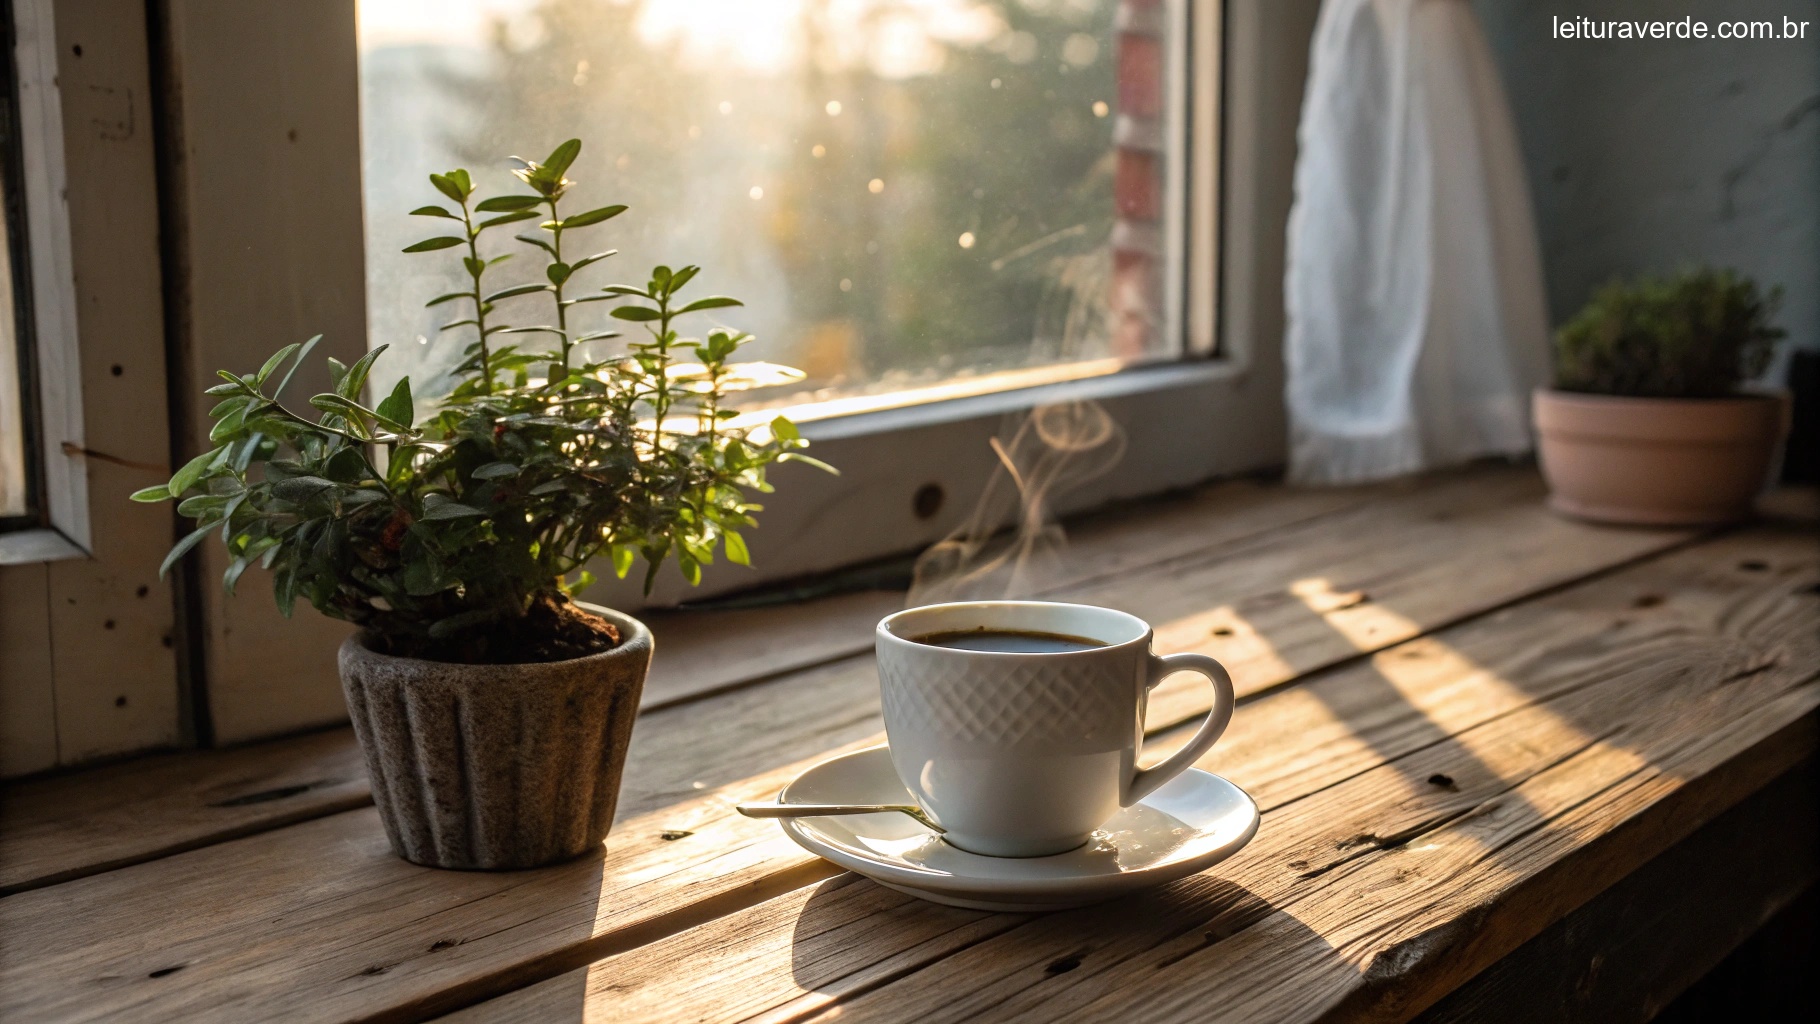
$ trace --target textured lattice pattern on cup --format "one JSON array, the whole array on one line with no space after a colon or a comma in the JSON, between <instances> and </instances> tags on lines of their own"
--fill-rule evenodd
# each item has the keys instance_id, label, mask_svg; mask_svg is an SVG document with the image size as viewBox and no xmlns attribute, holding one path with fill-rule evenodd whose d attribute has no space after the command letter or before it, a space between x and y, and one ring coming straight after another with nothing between
<instances>
[{"instance_id":1,"label":"textured lattice pattern on cup","mask_svg":"<svg viewBox=\"0 0 1820 1024\"><path fill-rule=\"evenodd\" d=\"M1120 743L1134 722L1133 692L1108 677L1108 666L1097 658L1066 666L1009 660L1001 667L972 664L962 680L956 672L931 663L886 658L880 661L882 707L888 728L896 724L963 742L987 742L1003 745L1057 741Z\"/></svg>"}]
</instances>

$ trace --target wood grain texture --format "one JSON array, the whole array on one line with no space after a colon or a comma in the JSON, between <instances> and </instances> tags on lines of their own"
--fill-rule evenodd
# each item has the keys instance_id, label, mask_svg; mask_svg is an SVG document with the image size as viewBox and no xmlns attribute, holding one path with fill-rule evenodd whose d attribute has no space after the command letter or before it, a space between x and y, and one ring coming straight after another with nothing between
<instances>
[{"instance_id":1,"label":"wood grain texture","mask_svg":"<svg viewBox=\"0 0 1820 1024\"><path fill-rule=\"evenodd\" d=\"M0 774L8 776L176 743L181 739L175 658L169 645L173 616L170 592L155 572L172 539L170 509L130 504L125 495L154 481L169 458L156 189L144 5L133 0L96 0L92 3L55 5L56 53L74 302L83 415L74 464L87 481L90 557L6 569L0 579L9 596L0 610L1 701Z\"/></svg>"},{"instance_id":2,"label":"wood grain texture","mask_svg":"<svg viewBox=\"0 0 1820 1024\"><path fill-rule=\"evenodd\" d=\"M48 594L48 570L44 564L0 566L0 777L17 776L54 767L58 761L53 657ZM4 810L4 798L0 796L0 810Z\"/></svg>"},{"instance_id":3,"label":"wood grain texture","mask_svg":"<svg viewBox=\"0 0 1820 1024\"><path fill-rule=\"evenodd\" d=\"M1451 993L1416 1019L1422 1024L1629 1024L1646 1022L1820 880L1820 774L1810 759L1593 899ZM1733 1020L1765 1019L1735 1009ZM1774 841L1751 841L1751 837L1774 837Z\"/></svg>"},{"instance_id":4,"label":"wood grain texture","mask_svg":"<svg viewBox=\"0 0 1820 1024\"><path fill-rule=\"evenodd\" d=\"M691 1020L792 1020L824 1010L862 1019L912 1020L1199 1019L1308 1019L1338 1004L1366 1019L1401 1019L1425 989L1410 982L1438 962L1465 976L1611 879L1648 857L1665 833L1623 825L1657 799L1681 803L1669 832L1717 813L1762 779L1741 765L1767 733L1794 722L1784 747L1810 746L1820 641L1813 636L1815 557L1806 539L1768 533L1698 548L1382 653L1370 663L1329 673L1241 708L1225 744L1203 763L1251 790L1267 813L1257 840L1229 866L1155 895L1045 918L968 913L921 903L870 883L828 882L457 1014L456 1019L660 1020L684 1004ZM1454 886L1468 880L1491 889L1566 869L1549 865L1573 857L1582 869L1521 901L1527 916ZM1586 869L1582 846L1623 826L1634 834L1598 853L1602 871ZM1244 947L1254 961L1175 966ZM1482 935L1476 920L1499 912L1520 922ZM1302 984L1312 975L1329 976L1332 991ZM1365 1005L1383 992L1395 992L1396 1006ZM1352 945L1328 945L1334 933L1353 936Z\"/></svg>"},{"instance_id":5,"label":"wood grain texture","mask_svg":"<svg viewBox=\"0 0 1820 1024\"><path fill-rule=\"evenodd\" d=\"M645 698L647 710L721 693L714 708L683 713L709 715L723 726L669 728L661 722L640 728L632 756L652 781L622 810L628 815L697 795L707 777L726 782L876 733L879 727L870 665L851 654L870 649L872 624L902 603L901 593L847 594L809 603L736 612L668 612L650 616L661 650ZM116 800L111 787L134 769L106 769L89 777L100 792L87 799L80 779L28 781L13 790L5 810L8 832L0 841L0 893L60 881L359 806L370 799L352 731L341 729L219 756L207 750L140 763L150 784L132 788L133 800ZM1299 491L1248 481L1213 484L1189 495L1088 517L1076 530L1075 557L1048 585L1125 571L1171 557L1245 540L1253 535L1411 489L1409 484L1331 491ZM17 707L4 721L21 731L20 752L32 738L44 741L28 771L56 764L47 632L44 642L0 645L12 657L43 656L41 668L23 662L6 676ZM246 778L282 773L284 795L227 809L208 805L219 794L238 795ZM793 705L726 692L792 671ZM740 744L703 750L689 739L695 733L735 729L764 723ZM7 629L28 629L30 611L44 612L42 580L34 603L5 613ZM802 715L800 707L852 703L841 714ZM31 597L29 587L7 592Z\"/></svg>"},{"instance_id":6,"label":"wood grain texture","mask_svg":"<svg viewBox=\"0 0 1820 1024\"><path fill-rule=\"evenodd\" d=\"M325 336L292 385L294 395L327 390L326 356L351 363L367 351L355 3L351 0L255 5L235 0L170 0L152 9L164 32L162 60L171 79L159 94L170 153L166 173L168 250L176 260L171 300L181 369L171 384L181 403L176 413L190 444L179 459L207 450L209 400L201 396L219 369L250 370L283 344ZM229 560L218 542L198 548L195 581L207 628L200 659L216 742L237 742L346 720L334 654L348 627L303 606L288 620L273 606L268 575L256 568L243 580L238 600L225 596L219 583Z\"/></svg>"},{"instance_id":7,"label":"wood grain texture","mask_svg":"<svg viewBox=\"0 0 1820 1024\"><path fill-rule=\"evenodd\" d=\"M412 867L389 856L371 810L343 814L0 900L0 931L35 937L24 958L0 958L9 1005L54 1019L129 1011L145 1017L256 1016L281 1004L323 1020L367 1015L404 1017L455 1006L575 967L644 937L733 910L767 887L792 888L830 871L788 844L772 825L730 816L731 800L768 794L836 743L865 740L877 731L876 690L868 658L854 658L709 700L655 712L635 732L621 823L604 859L522 876L450 876ZM1470 571L1483 559L1455 544L1451 585L1440 594L1408 592L1414 613L1373 637L1322 636L1298 620L1321 618L1286 590L1285 582L1335 567L1336 551L1304 533L1264 536L1189 574L1207 606L1243 605L1301 638L1278 649L1253 632L1231 661L1256 686L1280 685L1302 667L1355 658L1361 647L1424 628L1424 616L1449 621L1679 541L1682 535L1602 531L1560 523L1534 505L1534 482L1519 474L1445 482L1373 504L1370 513L1335 520L1371 562L1337 562L1361 576L1384 571L1386 551L1418 535L1443 554L1447 537L1480 538L1476 516L1498 516L1502 534L1534 529L1554 542L1501 574ZM149 950L144 935L116 927L119 908L141 905L152 891L159 912L175 918ZM1139 587L1129 573L1100 585L1121 588L1141 615L1157 600L1193 614L1190 602L1166 586ZM693 834L673 842L658 838L666 829ZM1526 516L1505 507L1527 496ZM1386 577L1384 594L1405 593ZM181 971L148 977L181 961ZM1163 568L1183 579L1179 563Z\"/></svg>"},{"instance_id":8,"label":"wood grain texture","mask_svg":"<svg viewBox=\"0 0 1820 1024\"><path fill-rule=\"evenodd\" d=\"M1480 469L1366 489L1308 492L1244 482L1221 484L1157 505L1154 517L1136 506L1092 517L1077 530L1068 569L1042 579L1056 596L1116 604L1159 621L1183 619L1160 634L1159 648L1204 650L1225 660L1246 694L1281 684L1300 671L1356 655L1356 642L1319 625L1284 582L1323 572L1378 579L1387 558L1423 526L1424 557L1439 558L1466 582L1430 594L1387 583L1379 599L1418 602L1414 618L1389 619L1385 631L1363 638L1367 649L1552 585L1568 572L1594 572L1681 539L1684 534L1612 532L1563 524L1530 502L1514 517L1498 510L1537 492L1532 473ZM776 665L817 661L821 653L852 641L820 616L846 623L869 651L872 608L854 612L876 596L847 595L790 624L804 640L793 656L779 617L768 610L722 618L715 612L660 620L658 667L674 658L689 667L670 677L688 680L656 695L657 706L635 732L629 774L643 783L622 800L622 818L879 733L876 678L869 652L770 676ZM315 789L232 817L194 813L187 788L149 795L131 830L110 830L107 815L75 822L73 841L57 843L58 801L30 803L53 818L36 824L14 854L48 877L67 878L343 809L353 794ZM1572 542L1529 544L1549 552L1499 576L1466 573L1479 557L1459 546L1481 534L1470 526L1486 507L1498 512L1503 533ZM1186 681L1159 689L1150 724L1158 730L1206 710L1207 692ZM1311 539L1323 522L1360 541L1354 557ZM188 766L202 791L233 782L200 754ZM350 732L341 731L336 758L358 759ZM755 674L744 688L725 683L742 664ZM676 639L678 632L713 642L699 651ZM733 656L748 645L760 653L745 663ZM41 855L26 851L40 841L56 844ZM710 689L721 691L711 701L687 702ZM29 885L33 876L13 876L8 884ZM299 773L324 774L305 762ZM1357 607L1329 613L1357 617ZM733 742L701 742L722 735Z\"/></svg>"},{"instance_id":9,"label":"wood grain texture","mask_svg":"<svg viewBox=\"0 0 1820 1024\"><path fill-rule=\"evenodd\" d=\"M367 804L370 797L360 752L345 729L238 748L153 756L85 771L9 785L0 804L0 894L35 888Z\"/></svg>"}]
</instances>

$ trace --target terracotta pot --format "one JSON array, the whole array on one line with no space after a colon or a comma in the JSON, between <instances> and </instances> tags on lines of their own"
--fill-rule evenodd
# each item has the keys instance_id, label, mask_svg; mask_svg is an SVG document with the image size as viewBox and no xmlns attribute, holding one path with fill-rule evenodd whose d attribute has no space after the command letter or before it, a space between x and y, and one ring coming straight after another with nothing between
<instances>
[{"instance_id":1,"label":"terracotta pot","mask_svg":"<svg viewBox=\"0 0 1820 1024\"><path fill-rule=\"evenodd\" d=\"M1774 456L1788 429L1789 406L1786 394L1766 393L1709 399L1659 399L1587 394L1540 389L1533 394L1533 405L1542 470L1551 490L1550 506L1565 515L1602 522L1644 525L1703 525L1733 522L1750 516L1754 499L1768 481Z\"/></svg>"},{"instance_id":2,"label":"terracotta pot","mask_svg":"<svg viewBox=\"0 0 1820 1024\"><path fill-rule=\"evenodd\" d=\"M403 859L433 867L463 869L525 869L573 858L599 848L612 823L626 754L653 648L651 631L636 619L604 608L583 606L617 625L622 642L610 651L561 662L508 665L462 665L391 656L373 651L360 635L348 638L339 651L339 668L355 731L364 753L374 797L393 850Z\"/></svg>"}]
</instances>

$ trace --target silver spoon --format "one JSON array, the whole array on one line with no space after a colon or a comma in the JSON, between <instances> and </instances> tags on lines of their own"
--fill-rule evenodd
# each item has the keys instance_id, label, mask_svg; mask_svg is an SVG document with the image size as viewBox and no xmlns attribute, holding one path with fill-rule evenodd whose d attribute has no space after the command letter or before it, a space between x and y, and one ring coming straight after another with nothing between
<instances>
[{"instance_id":1,"label":"silver spoon","mask_svg":"<svg viewBox=\"0 0 1820 1024\"><path fill-rule=\"evenodd\" d=\"M776 818L892 812L905 814L938 834L946 833L944 829L933 820L918 806L906 804L826 804L764 802L737 804L737 810L743 815L755 818Z\"/></svg>"}]
</instances>

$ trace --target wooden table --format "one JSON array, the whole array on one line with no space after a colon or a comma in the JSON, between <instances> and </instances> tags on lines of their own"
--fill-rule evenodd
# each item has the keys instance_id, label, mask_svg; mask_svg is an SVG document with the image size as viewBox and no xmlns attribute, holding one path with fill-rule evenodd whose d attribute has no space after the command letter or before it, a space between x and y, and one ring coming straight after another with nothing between
<instances>
[{"instance_id":1,"label":"wooden table","mask_svg":"<svg viewBox=\"0 0 1820 1024\"><path fill-rule=\"evenodd\" d=\"M1778 517L1734 531L1617 530L1570 523L1546 513L1532 471L1483 468L1374 488L1307 492L1243 481L1099 516L1075 527L1065 573L1043 581L1045 594L1121 607L1156 623L1160 651L1203 650L1232 666L1242 701L1226 739L1201 763L1249 790L1265 814L1252 845L1201 876L1112 904L1041 916L970 912L916 901L805 855L769 823L732 813L830 752L877 742L880 723L868 625L902 598L874 592L778 608L654 617L660 654L622 792L620 820L602 855L532 873L451 873L418 868L389 854L347 729L230 750L173 754L8 786L0 814L0 1021L582 1021L589 1020L1143 1021L1645 1019L1813 881L1820 839L1812 765L1820 691L1820 562L1810 494L1777 495ZM1180 742L1208 693L1185 679L1158 692L1149 724L1154 752Z\"/></svg>"}]
</instances>

